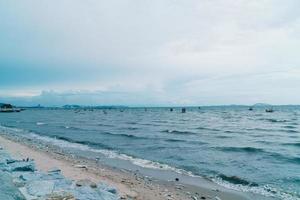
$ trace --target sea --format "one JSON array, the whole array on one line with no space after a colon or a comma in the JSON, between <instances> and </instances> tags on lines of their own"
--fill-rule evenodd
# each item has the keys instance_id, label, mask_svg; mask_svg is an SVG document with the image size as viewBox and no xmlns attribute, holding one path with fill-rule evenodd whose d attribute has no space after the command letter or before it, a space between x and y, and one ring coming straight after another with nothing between
<instances>
[{"instance_id":1,"label":"sea","mask_svg":"<svg viewBox=\"0 0 300 200\"><path fill-rule=\"evenodd\" d=\"M280 199L300 199L300 106L273 106L274 112L266 112L264 107L255 107L250 111L247 106L209 106L205 107L187 107L184 114L179 106L172 109L167 107L153 108L81 108L73 109L51 108L29 108L21 112L9 113L0 113L0 133L25 138L35 141L53 144L65 149L69 149L73 154L77 153L88 158L97 159L120 168L128 166L129 165L119 163L126 162L139 169L141 168L159 172L163 171L175 173L195 178L199 177L211 180L216 183L235 190L251 192ZM121 162L114 162L110 160L118 160Z\"/></svg>"}]
</instances>

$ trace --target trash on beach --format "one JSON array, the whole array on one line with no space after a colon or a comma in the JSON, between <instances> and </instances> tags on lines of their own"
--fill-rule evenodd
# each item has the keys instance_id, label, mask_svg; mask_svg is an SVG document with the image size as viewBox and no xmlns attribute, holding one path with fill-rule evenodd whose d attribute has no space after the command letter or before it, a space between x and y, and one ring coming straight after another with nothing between
<instances>
[{"instance_id":1,"label":"trash on beach","mask_svg":"<svg viewBox=\"0 0 300 200\"><path fill-rule=\"evenodd\" d=\"M82 165L78 164L79 165L74 165L74 167L83 169L87 169L87 166L86 165Z\"/></svg>"}]
</instances>

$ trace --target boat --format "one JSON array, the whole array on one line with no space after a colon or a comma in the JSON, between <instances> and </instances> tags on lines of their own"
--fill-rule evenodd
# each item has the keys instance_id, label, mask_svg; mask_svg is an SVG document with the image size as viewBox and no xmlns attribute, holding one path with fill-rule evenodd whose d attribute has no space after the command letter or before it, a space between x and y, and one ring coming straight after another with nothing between
<instances>
[{"instance_id":1,"label":"boat","mask_svg":"<svg viewBox=\"0 0 300 200\"><path fill-rule=\"evenodd\" d=\"M270 109L266 109L265 111L270 113L274 112L274 111L271 107Z\"/></svg>"}]
</instances>

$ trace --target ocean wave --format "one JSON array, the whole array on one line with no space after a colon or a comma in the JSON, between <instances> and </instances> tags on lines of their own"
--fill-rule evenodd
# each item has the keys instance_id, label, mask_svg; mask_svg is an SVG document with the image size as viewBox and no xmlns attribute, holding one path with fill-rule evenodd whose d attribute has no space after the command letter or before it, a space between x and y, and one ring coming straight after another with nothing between
<instances>
[{"instance_id":1,"label":"ocean wave","mask_svg":"<svg viewBox=\"0 0 300 200\"><path fill-rule=\"evenodd\" d=\"M37 122L36 125L41 126L42 125L46 125L48 123L41 122Z\"/></svg>"},{"instance_id":2,"label":"ocean wave","mask_svg":"<svg viewBox=\"0 0 300 200\"><path fill-rule=\"evenodd\" d=\"M215 132L220 131L219 129L211 128L202 127L198 127L195 129L202 130L215 131Z\"/></svg>"},{"instance_id":3,"label":"ocean wave","mask_svg":"<svg viewBox=\"0 0 300 200\"><path fill-rule=\"evenodd\" d=\"M288 130L284 129L286 130L280 130L287 133L299 133L299 132L295 130L290 130L292 129Z\"/></svg>"},{"instance_id":4,"label":"ocean wave","mask_svg":"<svg viewBox=\"0 0 300 200\"><path fill-rule=\"evenodd\" d=\"M275 187L268 185L259 186L255 186L239 184L235 184L225 180L220 177L217 176L212 178L212 180L216 183L226 188L232 189L233 190L245 192L249 192L262 195L268 197L272 197L276 199L289 200L300 200L300 196L298 194L290 193L281 190Z\"/></svg>"},{"instance_id":5,"label":"ocean wave","mask_svg":"<svg viewBox=\"0 0 300 200\"><path fill-rule=\"evenodd\" d=\"M165 139L166 142L186 142L186 140L178 139Z\"/></svg>"},{"instance_id":6,"label":"ocean wave","mask_svg":"<svg viewBox=\"0 0 300 200\"><path fill-rule=\"evenodd\" d=\"M127 124L134 125L139 124L136 122L127 122Z\"/></svg>"},{"instance_id":7,"label":"ocean wave","mask_svg":"<svg viewBox=\"0 0 300 200\"><path fill-rule=\"evenodd\" d=\"M253 182L251 182L247 180L237 176L228 176L224 174L219 174L218 177L219 177L225 181L227 181L231 183L236 184L251 186L258 186L258 184Z\"/></svg>"},{"instance_id":8,"label":"ocean wave","mask_svg":"<svg viewBox=\"0 0 300 200\"><path fill-rule=\"evenodd\" d=\"M60 128L72 130L85 130L83 129L78 127L66 126L60 126Z\"/></svg>"},{"instance_id":9,"label":"ocean wave","mask_svg":"<svg viewBox=\"0 0 300 200\"><path fill-rule=\"evenodd\" d=\"M260 118L257 120L263 121L267 121L273 123L283 123L288 122L288 120L282 119L267 118Z\"/></svg>"},{"instance_id":10,"label":"ocean wave","mask_svg":"<svg viewBox=\"0 0 300 200\"><path fill-rule=\"evenodd\" d=\"M101 148L112 149L108 146L103 144L103 143L88 141L78 141L65 137L54 135L56 136L53 136L55 139L67 141L67 142L81 144L91 146L97 146L99 149L99 147Z\"/></svg>"},{"instance_id":11,"label":"ocean wave","mask_svg":"<svg viewBox=\"0 0 300 200\"><path fill-rule=\"evenodd\" d=\"M227 152L239 152L254 153L260 153L265 152L264 150L260 148L250 147L215 147L216 149Z\"/></svg>"},{"instance_id":12,"label":"ocean wave","mask_svg":"<svg viewBox=\"0 0 300 200\"><path fill-rule=\"evenodd\" d=\"M180 142L185 143L197 145L204 145L208 143L200 141L194 140L189 140L177 139L173 138L171 139L164 139L164 141L174 143ZM171 147L166 147L169 148Z\"/></svg>"},{"instance_id":13,"label":"ocean wave","mask_svg":"<svg viewBox=\"0 0 300 200\"><path fill-rule=\"evenodd\" d=\"M68 126L59 126L62 128L75 131L99 131L96 129L86 128L82 127Z\"/></svg>"},{"instance_id":14,"label":"ocean wave","mask_svg":"<svg viewBox=\"0 0 300 200\"><path fill-rule=\"evenodd\" d=\"M298 164L300 164L300 157L287 157L286 160L287 160L291 163Z\"/></svg>"},{"instance_id":15,"label":"ocean wave","mask_svg":"<svg viewBox=\"0 0 300 200\"><path fill-rule=\"evenodd\" d=\"M214 137L224 139L229 138L233 138L231 136L219 135L218 135Z\"/></svg>"},{"instance_id":16,"label":"ocean wave","mask_svg":"<svg viewBox=\"0 0 300 200\"><path fill-rule=\"evenodd\" d=\"M260 148L250 147L213 147L216 149L226 152L235 152L237 153L242 152L251 154L262 153L265 155L273 158L273 160L284 162L294 163L296 164L300 164L300 157L294 157L288 156L278 153L266 151Z\"/></svg>"},{"instance_id":17,"label":"ocean wave","mask_svg":"<svg viewBox=\"0 0 300 200\"><path fill-rule=\"evenodd\" d=\"M284 143L281 145L293 146L300 147L300 142L297 142L293 143Z\"/></svg>"},{"instance_id":18,"label":"ocean wave","mask_svg":"<svg viewBox=\"0 0 300 200\"><path fill-rule=\"evenodd\" d=\"M223 132L225 133L237 133L234 131L227 130L225 131Z\"/></svg>"},{"instance_id":19,"label":"ocean wave","mask_svg":"<svg viewBox=\"0 0 300 200\"><path fill-rule=\"evenodd\" d=\"M108 136L119 137L117 136L121 137L137 139L148 139L150 138L144 137L142 137L129 134L117 133L106 132L102 132L98 130L93 130L85 129L77 127L67 126L61 126L61 127L69 130L80 131L93 131L98 133L96 134L106 135Z\"/></svg>"},{"instance_id":20,"label":"ocean wave","mask_svg":"<svg viewBox=\"0 0 300 200\"><path fill-rule=\"evenodd\" d=\"M258 131L267 132L271 132L278 131L273 129L259 128L248 128L245 130L250 131Z\"/></svg>"},{"instance_id":21,"label":"ocean wave","mask_svg":"<svg viewBox=\"0 0 300 200\"><path fill-rule=\"evenodd\" d=\"M287 126L283 126L283 128L292 129L296 129L297 127L296 126L288 125Z\"/></svg>"},{"instance_id":22,"label":"ocean wave","mask_svg":"<svg viewBox=\"0 0 300 200\"><path fill-rule=\"evenodd\" d=\"M98 132L98 134L110 136L115 137L120 137L134 139L140 140L143 139L150 139L147 137L138 136L134 135L122 133L118 133L104 132Z\"/></svg>"},{"instance_id":23,"label":"ocean wave","mask_svg":"<svg viewBox=\"0 0 300 200\"><path fill-rule=\"evenodd\" d=\"M89 146L88 143L84 142L74 142L71 139L57 136L55 137L42 136L35 133L29 132L26 134L19 135L20 132L26 131L27 130L19 129L8 128L6 127L0 126L1 129L8 131L3 133L10 133L14 132L17 133L17 136L22 138L35 139L35 143L39 141L43 143L50 144L57 146L61 148L71 148L83 151L89 151L97 153L100 153L108 158L125 160L130 162L135 165L145 168L153 169L166 170L170 170L180 174L184 174L189 176L193 176L192 172L190 172L170 166L169 165L144 159L138 158L121 153L119 153L113 150L109 149L96 149ZM13 134L9 134L10 137Z\"/></svg>"},{"instance_id":24,"label":"ocean wave","mask_svg":"<svg viewBox=\"0 0 300 200\"><path fill-rule=\"evenodd\" d=\"M131 130L138 130L140 128L134 127L127 127L124 129ZM123 129L125 128L121 128L119 129Z\"/></svg>"},{"instance_id":25,"label":"ocean wave","mask_svg":"<svg viewBox=\"0 0 300 200\"><path fill-rule=\"evenodd\" d=\"M164 124L169 123L169 121L163 120L154 120L151 122L158 123L163 123Z\"/></svg>"},{"instance_id":26,"label":"ocean wave","mask_svg":"<svg viewBox=\"0 0 300 200\"><path fill-rule=\"evenodd\" d=\"M9 125L4 126L0 125L0 130L4 133L18 133L23 131L23 129L16 128L15 126L7 126Z\"/></svg>"},{"instance_id":27,"label":"ocean wave","mask_svg":"<svg viewBox=\"0 0 300 200\"><path fill-rule=\"evenodd\" d=\"M175 130L165 129L167 130L163 130L160 132L167 133L175 134L186 135L195 135L196 133L188 131L181 131Z\"/></svg>"},{"instance_id":28,"label":"ocean wave","mask_svg":"<svg viewBox=\"0 0 300 200\"><path fill-rule=\"evenodd\" d=\"M102 124L101 123L97 124L98 126L103 127L114 127L114 125L106 124Z\"/></svg>"},{"instance_id":29,"label":"ocean wave","mask_svg":"<svg viewBox=\"0 0 300 200\"><path fill-rule=\"evenodd\" d=\"M294 129L290 127L292 126L285 127L287 126L283 127L284 128L288 128L286 129L274 129L258 128L248 128L244 130L250 131L254 131L267 132L279 132L294 133L298 133L298 131L296 130L292 130Z\"/></svg>"},{"instance_id":30,"label":"ocean wave","mask_svg":"<svg viewBox=\"0 0 300 200\"><path fill-rule=\"evenodd\" d=\"M107 149L96 149L91 147L86 144L88 143L80 142L71 142L72 140L64 138L65 139L60 139L57 137L52 138L52 137L45 136L41 136L34 133L30 133L28 136L36 140L43 142L52 144L61 148L71 148L83 151L89 151L97 153L100 153L108 158L115 159L119 159L128 161L135 165L145 168L154 169L165 170L169 170L173 171L177 173L193 176L194 175L190 172L184 170L169 166L169 165L144 159L138 158L121 153L119 153L113 150Z\"/></svg>"},{"instance_id":31,"label":"ocean wave","mask_svg":"<svg viewBox=\"0 0 300 200\"><path fill-rule=\"evenodd\" d=\"M271 157L273 157L273 160L277 162L279 161L285 163L300 164L300 157L297 157L285 155L279 153L271 152L265 152L265 154Z\"/></svg>"}]
</instances>

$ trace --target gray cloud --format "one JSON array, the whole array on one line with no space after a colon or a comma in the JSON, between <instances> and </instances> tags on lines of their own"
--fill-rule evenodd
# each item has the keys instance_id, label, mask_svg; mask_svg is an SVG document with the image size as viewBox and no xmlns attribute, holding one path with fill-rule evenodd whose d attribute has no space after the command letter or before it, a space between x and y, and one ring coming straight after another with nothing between
<instances>
[{"instance_id":1,"label":"gray cloud","mask_svg":"<svg viewBox=\"0 0 300 200\"><path fill-rule=\"evenodd\" d=\"M86 95L77 94L76 99L60 97L67 91L91 91L96 97L94 102L105 103L103 97L114 93L111 103L115 99L126 104L138 104L143 101L147 104L171 103L178 104L199 104L250 103L257 101L266 101L276 103L298 103L300 97L296 96L295 87L299 82L300 57L297 55L300 44L300 15L298 11L300 2L296 0L281 1L277 0L190 0L184 1L168 0L136 1L132 0L118 1L74 0L52 1L38 1L30 0L22 2L12 0L0 2L0 96L34 96L30 98L46 103L44 93L40 95L41 91L55 91L52 96L57 98L89 103L86 99ZM148 98L137 98L142 94ZM57 104L64 101L56 99ZM108 94L99 94L99 90ZM278 85L274 91L273 84ZM285 96L277 96L282 92Z\"/></svg>"}]
</instances>

